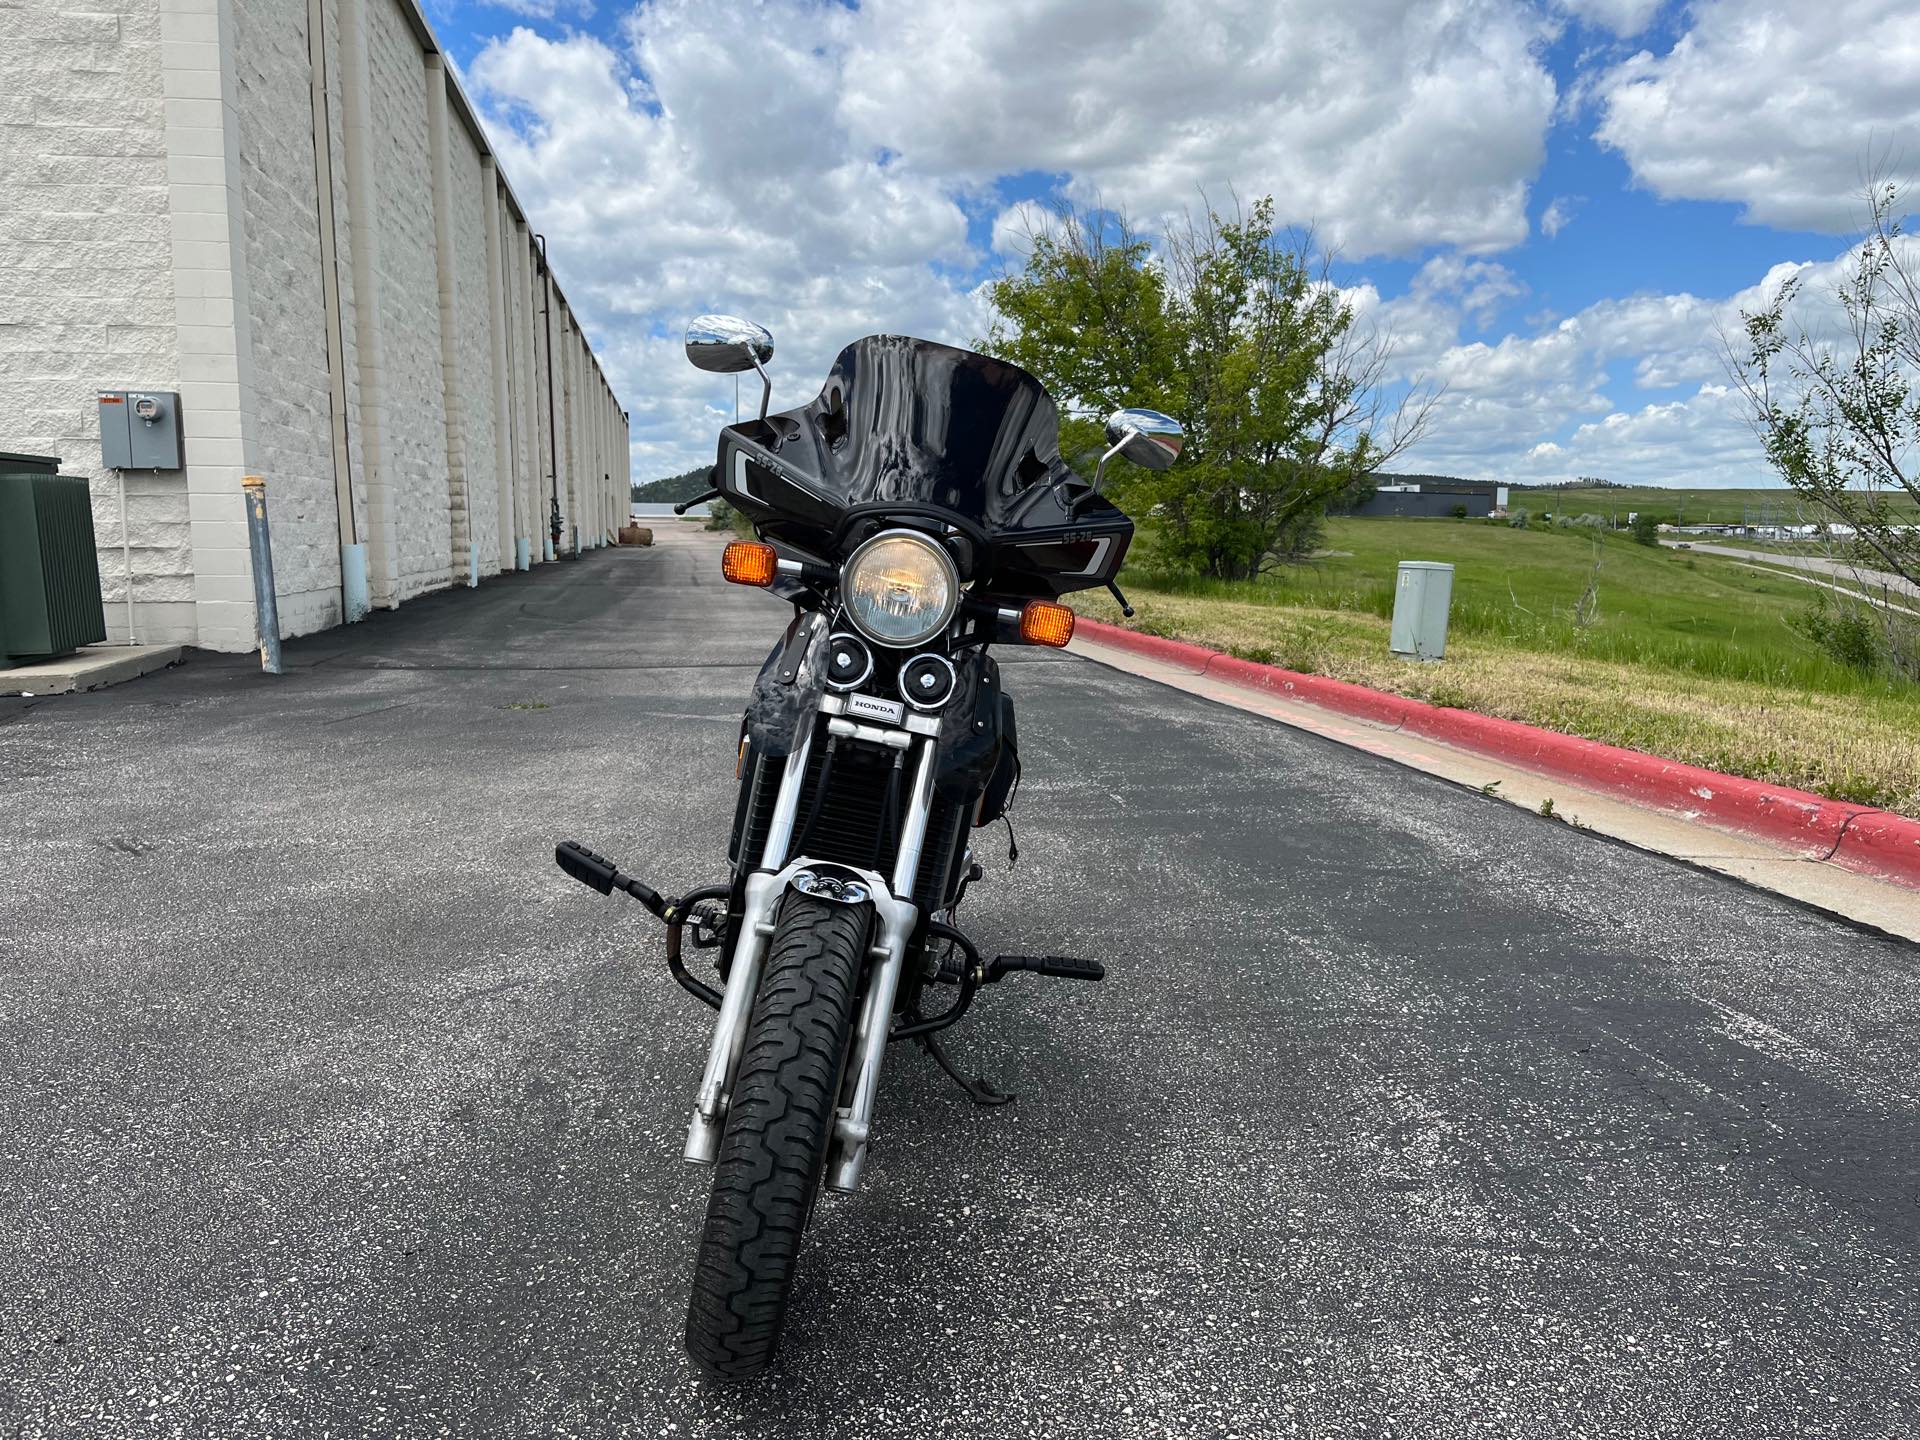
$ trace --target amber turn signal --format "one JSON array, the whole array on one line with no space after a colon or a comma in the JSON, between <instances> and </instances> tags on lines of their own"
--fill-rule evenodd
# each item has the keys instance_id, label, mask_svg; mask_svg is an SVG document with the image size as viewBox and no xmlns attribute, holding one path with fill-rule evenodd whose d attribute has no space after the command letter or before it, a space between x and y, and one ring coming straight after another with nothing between
<instances>
[{"instance_id":1,"label":"amber turn signal","mask_svg":"<svg viewBox=\"0 0 1920 1440\"><path fill-rule=\"evenodd\" d=\"M1072 638L1076 614L1066 606L1034 599L1023 606L1020 617L1020 630L1022 638L1028 643L1052 647L1065 647Z\"/></svg>"},{"instance_id":2,"label":"amber turn signal","mask_svg":"<svg viewBox=\"0 0 1920 1440\"><path fill-rule=\"evenodd\" d=\"M726 545L722 558L722 570L724 578L733 583L763 587L771 585L777 573L777 555L772 546L761 543L736 541Z\"/></svg>"}]
</instances>

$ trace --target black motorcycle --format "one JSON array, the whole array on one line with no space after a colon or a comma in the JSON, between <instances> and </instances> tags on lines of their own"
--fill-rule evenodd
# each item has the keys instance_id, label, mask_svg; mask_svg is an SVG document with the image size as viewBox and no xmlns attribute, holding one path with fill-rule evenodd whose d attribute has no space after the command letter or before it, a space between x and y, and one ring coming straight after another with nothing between
<instances>
[{"instance_id":1,"label":"black motorcycle","mask_svg":"<svg viewBox=\"0 0 1920 1440\"><path fill-rule=\"evenodd\" d=\"M890 1042L915 1041L980 1104L1013 1098L959 1074L937 1036L966 1015L979 989L1017 972L1099 981L1099 962L1058 956L981 956L953 919L968 886L982 876L969 837L1004 814L1020 774L1013 706L989 650L994 644L1066 645L1075 621L1061 594L1114 584L1134 530L1126 516L1060 458L1055 404L1034 377L999 359L889 334L857 340L840 353L818 398L795 410L768 416L770 334L733 317L701 316L688 328L687 355L698 368L721 373L757 372L764 383L759 418L722 429L712 492L751 518L761 542L728 544L721 565L728 581L771 588L794 604L794 617L759 674L741 729L729 881L669 900L572 841L556 849L561 868L606 895L620 888L666 922L666 959L676 982L719 1012L683 1153L715 1170L692 1286L686 1345L706 1373L735 1380L763 1370L775 1355L802 1235L820 1189L853 1192L868 1155L881 1065ZM1153 410L1122 410L1109 419L1107 454L1159 469L1179 455L1181 427ZM683 944L717 951L718 987L687 970Z\"/></svg>"}]
</instances>

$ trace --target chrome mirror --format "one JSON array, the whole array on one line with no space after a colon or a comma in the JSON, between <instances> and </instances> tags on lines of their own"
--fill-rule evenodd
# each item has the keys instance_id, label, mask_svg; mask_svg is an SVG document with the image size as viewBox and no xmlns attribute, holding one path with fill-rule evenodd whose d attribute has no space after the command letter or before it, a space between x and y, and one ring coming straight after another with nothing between
<instances>
[{"instance_id":1,"label":"chrome mirror","mask_svg":"<svg viewBox=\"0 0 1920 1440\"><path fill-rule=\"evenodd\" d=\"M752 322L728 315L708 314L694 318L688 325L685 347L688 358L697 368L714 373L738 373L750 370L757 371L764 384L759 419L765 420L771 393L771 381L763 365L773 357L773 341L769 330Z\"/></svg>"},{"instance_id":2,"label":"chrome mirror","mask_svg":"<svg viewBox=\"0 0 1920 1440\"><path fill-rule=\"evenodd\" d=\"M696 317L688 324L685 346L687 357L696 368L715 373L735 373L758 369L773 356L773 338L764 327L733 316L710 314Z\"/></svg>"},{"instance_id":3,"label":"chrome mirror","mask_svg":"<svg viewBox=\"0 0 1920 1440\"><path fill-rule=\"evenodd\" d=\"M1160 412L1143 408L1116 410L1106 421L1105 434L1110 447L1102 457L1096 470L1094 489L1098 490L1104 465L1117 454L1130 462L1155 471L1167 469L1180 454L1184 443L1184 431L1178 421Z\"/></svg>"},{"instance_id":4,"label":"chrome mirror","mask_svg":"<svg viewBox=\"0 0 1920 1440\"><path fill-rule=\"evenodd\" d=\"M1107 420L1105 430L1108 443L1127 461L1151 470L1163 470L1169 467L1181 452L1184 442L1183 428L1177 421L1164 414L1150 409L1136 408L1116 411Z\"/></svg>"}]
</instances>

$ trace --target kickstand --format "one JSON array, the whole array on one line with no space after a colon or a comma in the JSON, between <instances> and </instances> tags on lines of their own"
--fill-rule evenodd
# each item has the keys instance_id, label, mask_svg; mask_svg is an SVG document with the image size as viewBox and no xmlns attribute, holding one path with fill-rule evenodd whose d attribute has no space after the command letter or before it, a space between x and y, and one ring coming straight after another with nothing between
<instances>
[{"instance_id":1,"label":"kickstand","mask_svg":"<svg viewBox=\"0 0 1920 1440\"><path fill-rule=\"evenodd\" d=\"M952 1059L933 1034L918 1036L918 1042L948 1076L978 1105L991 1107L1005 1105L1017 1098L1014 1094L1001 1092L983 1077L968 1079L957 1069Z\"/></svg>"}]
</instances>

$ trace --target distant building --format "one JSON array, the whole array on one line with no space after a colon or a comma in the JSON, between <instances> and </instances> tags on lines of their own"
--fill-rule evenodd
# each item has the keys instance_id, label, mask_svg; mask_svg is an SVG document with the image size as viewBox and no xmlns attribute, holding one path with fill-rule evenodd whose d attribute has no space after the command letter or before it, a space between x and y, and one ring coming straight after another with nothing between
<instances>
[{"instance_id":1,"label":"distant building","mask_svg":"<svg viewBox=\"0 0 1920 1440\"><path fill-rule=\"evenodd\" d=\"M1468 517L1483 518L1507 509L1509 487L1495 482L1432 477L1407 477L1381 476L1374 494L1360 506L1334 512L1359 517L1411 517L1442 518L1455 516L1463 510Z\"/></svg>"}]
</instances>

